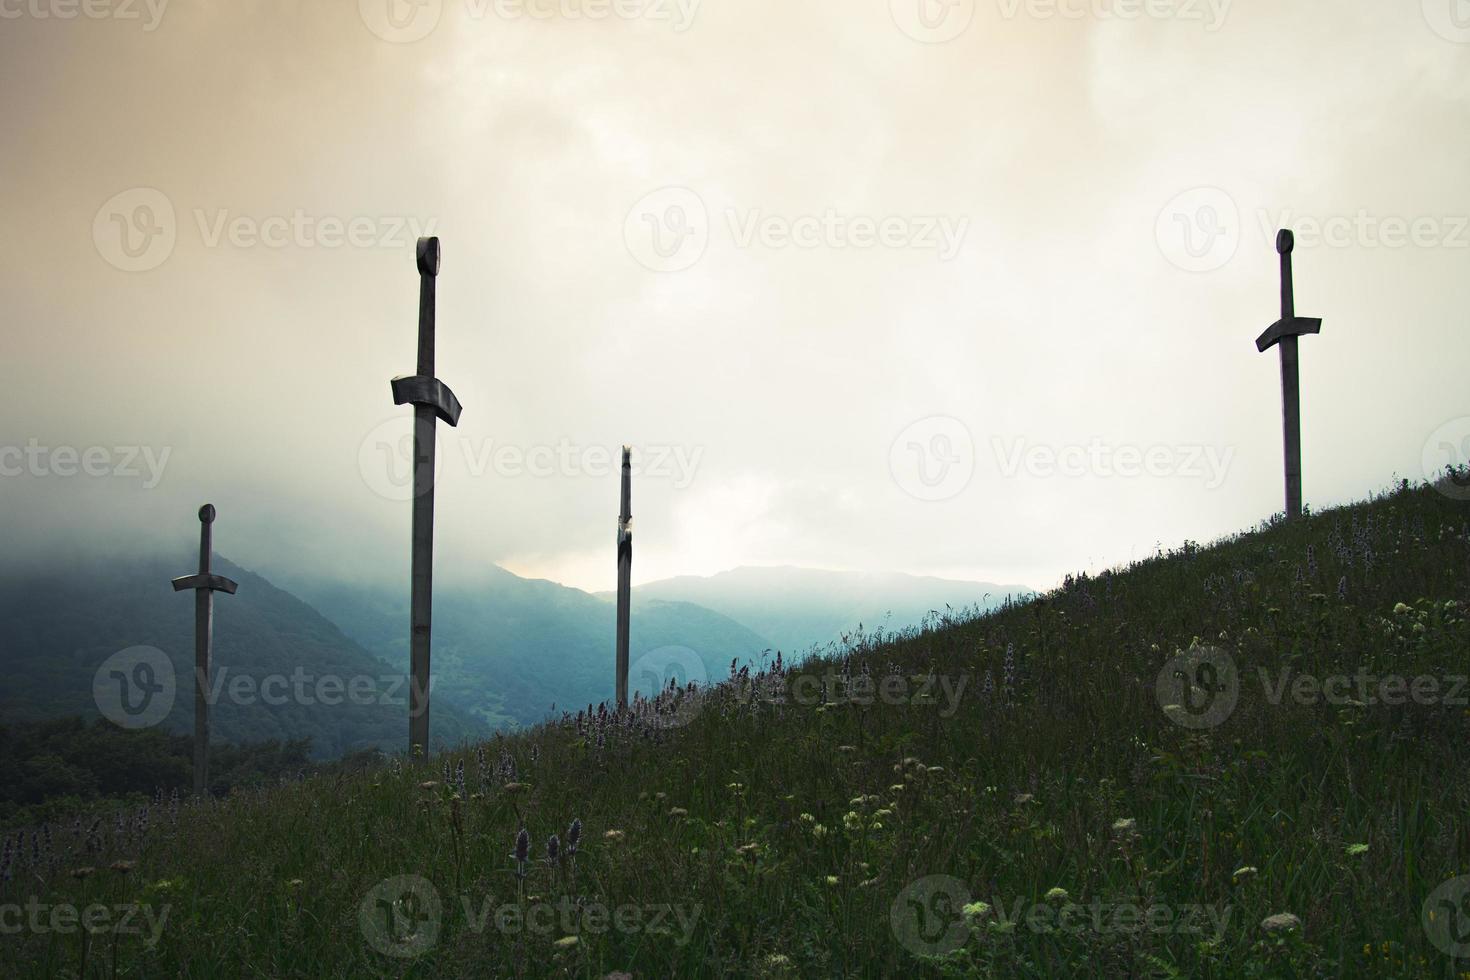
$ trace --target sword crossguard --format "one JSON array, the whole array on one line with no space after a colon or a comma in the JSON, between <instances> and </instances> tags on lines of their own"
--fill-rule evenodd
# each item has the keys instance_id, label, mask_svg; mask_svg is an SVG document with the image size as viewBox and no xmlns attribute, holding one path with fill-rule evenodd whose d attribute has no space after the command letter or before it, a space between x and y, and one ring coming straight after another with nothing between
<instances>
[{"instance_id":1,"label":"sword crossguard","mask_svg":"<svg viewBox=\"0 0 1470 980\"><path fill-rule=\"evenodd\" d=\"M463 407L448 386L436 378L420 376L397 377L390 381L395 405L411 404L431 407L439 418L451 426L457 426Z\"/></svg>"},{"instance_id":2,"label":"sword crossguard","mask_svg":"<svg viewBox=\"0 0 1470 980\"><path fill-rule=\"evenodd\" d=\"M1320 333L1323 322L1321 318L1292 317L1278 320L1261 335L1257 339L1256 344L1258 351L1263 353L1271 347L1288 337Z\"/></svg>"},{"instance_id":3,"label":"sword crossguard","mask_svg":"<svg viewBox=\"0 0 1470 980\"><path fill-rule=\"evenodd\" d=\"M232 595L236 594L238 587L237 583L230 579L216 574L198 574L189 576L178 577L171 580L174 592L203 589L215 592L222 592Z\"/></svg>"}]
</instances>

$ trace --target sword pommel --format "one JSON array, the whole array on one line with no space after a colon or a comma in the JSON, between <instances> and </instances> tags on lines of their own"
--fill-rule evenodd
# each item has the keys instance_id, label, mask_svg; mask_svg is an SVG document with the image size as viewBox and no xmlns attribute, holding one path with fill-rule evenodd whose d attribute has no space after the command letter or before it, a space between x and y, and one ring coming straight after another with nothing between
<instances>
[{"instance_id":1,"label":"sword pommel","mask_svg":"<svg viewBox=\"0 0 1470 980\"><path fill-rule=\"evenodd\" d=\"M422 237L417 240L416 253L418 271L421 275L435 277L439 274L441 259L440 241L438 237Z\"/></svg>"},{"instance_id":2,"label":"sword pommel","mask_svg":"<svg viewBox=\"0 0 1470 980\"><path fill-rule=\"evenodd\" d=\"M199 510L198 514L200 522L204 524L212 524L215 520L217 515L216 508L211 504L205 504Z\"/></svg>"},{"instance_id":3,"label":"sword pommel","mask_svg":"<svg viewBox=\"0 0 1470 980\"><path fill-rule=\"evenodd\" d=\"M1279 254L1290 254L1294 249L1294 235L1292 231L1288 229L1283 229L1278 232L1276 243L1276 249Z\"/></svg>"}]
</instances>

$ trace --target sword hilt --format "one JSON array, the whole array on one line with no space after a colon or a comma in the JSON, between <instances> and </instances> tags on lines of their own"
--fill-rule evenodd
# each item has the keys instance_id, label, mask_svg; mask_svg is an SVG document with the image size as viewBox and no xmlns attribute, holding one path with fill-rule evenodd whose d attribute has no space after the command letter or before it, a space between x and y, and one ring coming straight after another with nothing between
<instances>
[{"instance_id":1,"label":"sword hilt","mask_svg":"<svg viewBox=\"0 0 1470 980\"><path fill-rule=\"evenodd\" d=\"M1278 232L1276 247L1280 258L1281 280L1281 316L1283 320L1294 317L1294 296L1291 255L1294 249L1294 233L1288 229L1283 229Z\"/></svg>"},{"instance_id":2,"label":"sword hilt","mask_svg":"<svg viewBox=\"0 0 1470 980\"><path fill-rule=\"evenodd\" d=\"M441 259L441 252L440 239L436 237L422 237L417 240L416 251L417 264L420 274L424 276L435 277L439 274Z\"/></svg>"},{"instance_id":3,"label":"sword hilt","mask_svg":"<svg viewBox=\"0 0 1470 980\"><path fill-rule=\"evenodd\" d=\"M212 550L212 525L217 516L216 508L211 504L204 504L197 512L201 525L199 571L195 575L179 577L171 580L175 591L197 590L218 591L233 595L237 590L237 583L223 576L212 574L210 570Z\"/></svg>"},{"instance_id":4,"label":"sword hilt","mask_svg":"<svg viewBox=\"0 0 1470 980\"><path fill-rule=\"evenodd\" d=\"M212 548L212 524L217 516L216 508L211 504L207 503L199 508L198 515L201 525L199 574L206 577L210 571Z\"/></svg>"}]
</instances>

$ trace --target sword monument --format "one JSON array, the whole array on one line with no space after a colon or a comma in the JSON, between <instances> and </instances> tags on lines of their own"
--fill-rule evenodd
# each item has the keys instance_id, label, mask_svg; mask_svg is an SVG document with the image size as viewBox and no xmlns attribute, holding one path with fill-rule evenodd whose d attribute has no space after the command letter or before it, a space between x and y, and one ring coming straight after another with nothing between
<instances>
[{"instance_id":1,"label":"sword monument","mask_svg":"<svg viewBox=\"0 0 1470 980\"><path fill-rule=\"evenodd\" d=\"M440 242L436 236L417 240L416 257L420 280L417 368L416 375L391 379L394 405L414 405L414 443L411 593L409 754L428 753L429 743L430 654L436 419L456 427L463 407L448 386L435 377L435 319L436 281L440 266Z\"/></svg>"},{"instance_id":2,"label":"sword monument","mask_svg":"<svg viewBox=\"0 0 1470 980\"><path fill-rule=\"evenodd\" d=\"M175 591L195 590L195 682L194 789L195 795L203 795L208 791L209 700L212 647L213 593L217 591L232 595L237 591L237 583L225 577L211 573L212 525L218 513L212 504L204 504L198 512L201 528L200 534L199 567L197 574L174 578L171 583Z\"/></svg>"},{"instance_id":3,"label":"sword monument","mask_svg":"<svg viewBox=\"0 0 1470 980\"><path fill-rule=\"evenodd\" d=\"M1279 345L1283 396L1283 418L1286 500L1286 518L1298 519L1302 512L1302 490L1300 396L1298 358L1298 336L1320 333L1322 322L1321 318L1304 318L1295 315L1291 254L1294 247L1294 235L1289 229L1278 232L1276 245L1280 258L1281 282L1281 317L1256 340L1258 351L1263 353L1274 345Z\"/></svg>"},{"instance_id":4,"label":"sword monument","mask_svg":"<svg viewBox=\"0 0 1470 980\"><path fill-rule=\"evenodd\" d=\"M626 446L622 450L621 473L621 500L617 536L617 565L618 577L616 627L616 696L619 709L625 709L628 704L630 593L632 550L631 511L631 479L630 448Z\"/></svg>"}]
</instances>

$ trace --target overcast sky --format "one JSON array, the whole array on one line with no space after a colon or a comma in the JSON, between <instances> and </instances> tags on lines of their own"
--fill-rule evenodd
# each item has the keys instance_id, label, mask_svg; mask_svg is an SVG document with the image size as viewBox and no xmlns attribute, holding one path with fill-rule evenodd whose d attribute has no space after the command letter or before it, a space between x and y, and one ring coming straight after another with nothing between
<instances>
[{"instance_id":1,"label":"overcast sky","mask_svg":"<svg viewBox=\"0 0 1470 980\"><path fill-rule=\"evenodd\" d=\"M635 582L757 563L891 570L1051 587L1067 570L1095 569L1250 526L1282 507L1279 367L1252 342L1278 315L1275 228L1296 226L1297 312L1326 319L1322 335L1301 342L1306 500L1319 507L1360 498L1470 440L1470 12L1453 0L1138 0L499 0L288 1L0 0L0 293L5 325L0 491L10 552L194 539L198 504L215 502L219 551L263 573L408 580L407 410L392 406L388 378L414 372L418 233L442 236L437 372L466 406L458 429L440 428L439 581L489 564L594 590L613 586L618 445L637 447Z\"/></svg>"}]
</instances>

